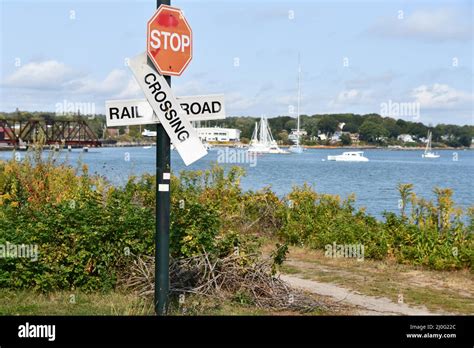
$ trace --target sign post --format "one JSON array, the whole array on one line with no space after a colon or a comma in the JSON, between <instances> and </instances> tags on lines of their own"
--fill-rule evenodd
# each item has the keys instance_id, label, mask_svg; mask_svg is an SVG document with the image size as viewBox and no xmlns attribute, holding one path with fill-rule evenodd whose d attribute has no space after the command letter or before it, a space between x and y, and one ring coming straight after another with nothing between
<instances>
[{"instance_id":1,"label":"sign post","mask_svg":"<svg viewBox=\"0 0 474 348\"><path fill-rule=\"evenodd\" d=\"M157 125L156 150L156 202L155 208L156 220L155 243L155 284L154 297L155 311L157 315L166 315L168 307L169 285L169 238L170 216L170 190L160 190L161 185L167 185L169 189L171 168L170 163L170 139L161 123ZM170 0L157 0L157 9L161 4L170 5ZM170 88L171 86L171 76L164 76ZM147 42L148 38L149 33L147 33Z\"/></svg>"},{"instance_id":2,"label":"sign post","mask_svg":"<svg viewBox=\"0 0 474 348\"><path fill-rule=\"evenodd\" d=\"M201 96L176 98L171 89L171 75L180 76L192 58L192 32L181 10L170 6L170 0L157 0L157 10L147 24L147 51L130 60L129 65L147 100L118 100L106 102L106 114L107 126L115 126L149 124L156 124L156 192L155 271L155 283L154 300L155 312L159 315L165 315L168 309L169 283L169 243L170 221L170 181L171 177L170 154L171 140L185 164L189 165L207 154L207 151L200 140L188 117L196 119L217 119L224 118L225 114L222 96Z\"/></svg>"},{"instance_id":3,"label":"sign post","mask_svg":"<svg viewBox=\"0 0 474 348\"><path fill-rule=\"evenodd\" d=\"M208 153L201 142L171 90L171 75L180 76L192 58L192 31L180 9L170 7L170 0L157 0L157 10L147 24L147 56L140 55L130 62L130 66L137 80L153 110L161 123L157 124L156 169L156 226L155 249L155 310L158 315L166 315L168 308L169 284L169 240L170 218L170 138L187 166Z\"/></svg>"}]
</instances>

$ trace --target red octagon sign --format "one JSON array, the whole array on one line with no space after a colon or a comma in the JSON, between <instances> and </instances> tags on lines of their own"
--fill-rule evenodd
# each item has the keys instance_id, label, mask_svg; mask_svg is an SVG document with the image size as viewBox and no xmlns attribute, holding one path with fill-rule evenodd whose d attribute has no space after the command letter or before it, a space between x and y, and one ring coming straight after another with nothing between
<instances>
[{"instance_id":1,"label":"red octagon sign","mask_svg":"<svg viewBox=\"0 0 474 348\"><path fill-rule=\"evenodd\" d=\"M184 70L192 59L192 31L180 9L165 5L161 5L147 24L147 53L155 66L162 75L172 75L177 76L181 75Z\"/></svg>"}]
</instances>

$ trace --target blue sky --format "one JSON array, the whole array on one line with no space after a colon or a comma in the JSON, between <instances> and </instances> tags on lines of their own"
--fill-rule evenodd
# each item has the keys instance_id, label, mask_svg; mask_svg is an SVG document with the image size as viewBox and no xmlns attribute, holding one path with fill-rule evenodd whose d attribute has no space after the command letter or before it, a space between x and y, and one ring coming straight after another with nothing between
<instances>
[{"instance_id":1,"label":"blue sky","mask_svg":"<svg viewBox=\"0 0 474 348\"><path fill-rule=\"evenodd\" d=\"M183 10L193 30L194 42L193 60L183 75L172 79L173 90L177 96L225 93L227 115L290 115L291 107L296 105L298 52L301 56L302 74L301 112L306 114L343 112L364 113L380 113L382 103L419 103L420 115L400 115L400 118L431 124L446 123L473 124L473 6L470 0L457 1L246 1L174 1L173 5ZM146 23L155 10L155 1L15 1L1 0L0 110L55 111L59 102L93 103L97 112L103 112L105 100L139 98L143 96L124 61L145 50Z\"/></svg>"}]
</instances>

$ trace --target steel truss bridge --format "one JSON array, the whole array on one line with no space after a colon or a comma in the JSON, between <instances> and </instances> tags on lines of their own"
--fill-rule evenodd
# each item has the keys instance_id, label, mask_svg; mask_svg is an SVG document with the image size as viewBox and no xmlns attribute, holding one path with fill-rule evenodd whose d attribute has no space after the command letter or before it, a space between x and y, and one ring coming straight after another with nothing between
<instances>
[{"instance_id":1,"label":"steel truss bridge","mask_svg":"<svg viewBox=\"0 0 474 348\"><path fill-rule=\"evenodd\" d=\"M24 145L32 144L35 140L43 136L45 139L45 145L82 146L87 146L96 147L101 146L101 142L88 125L86 121L82 119L65 121L61 120L33 120L23 121L8 119L0 119L0 143L5 143L17 147Z\"/></svg>"}]
</instances>

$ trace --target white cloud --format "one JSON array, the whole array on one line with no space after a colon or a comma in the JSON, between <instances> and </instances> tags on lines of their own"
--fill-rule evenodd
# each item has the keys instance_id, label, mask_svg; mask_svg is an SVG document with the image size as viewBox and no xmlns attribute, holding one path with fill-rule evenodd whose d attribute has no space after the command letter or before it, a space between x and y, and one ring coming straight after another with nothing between
<instances>
[{"instance_id":1,"label":"white cloud","mask_svg":"<svg viewBox=\"0 0 474 348\"><path fill-rule=\"evenodd\" d=\"M380 74L376 75L372 75L361 73L356 77L345 82L345 86L350 89L354 89L363 88L373 87L376 85L383 85L385 86L391 84L393 80L400 76L390 71Z\"/></svg>"},{"instance_id":2,"label":"white cloud","mask_svg":"<svg viewBox=\"0 0 474 348\"><path fill-rule=\"evenodd\" d=\"M134 78L130 78L127 85L126 86L116 97L122 99L143 97L143 93L140 87Z\"/></svg>"},{"instance_id":3,"label":"white cloud","mask_svg":"<svg viewBox=\"0 0 474 348\"><path fill-rule=\"evenodd\" d=\"M92 96L105 99L110 98L132 98L141 96L141 92L140 88L131 74L121 69L114 69L102 80L81 74L74 69L61 62L53 60L38 62L31 62L20 67L10 75L5 78L3 82L3 86L9 88L19 88L28 90L22 93L31 95L49 90L56 95ZM43 99L45 93L41 93ZM54 98L54 94L50 97Z\"/></svg>"},{"instance_id":4,"label":"white cloud","mask_svg":"<svg viewBox=\"0 0 474 348\"><path fill-rule=\"evenodd\" d=\"M418 39L428 41L461 41L472 40L472 23L469 17L464 15L457 11L447 8L440 8L433 10L419 10L410 14L404 13L403 18L399 18L395 15L389 18L382 18L373 26L368 30L372 34L383 37L410 39Z\"/></svg>"},{"instance_id":5,"label":"white cloud","mask_svg":"<svg viewBox=\"0 0 474 348\"><path fill-rule=\"evenodd\" d=\"M473 97L470 93L453 88L445 84L440 84L436 83L430 86L426 85L422 85L413 89L411 93L416 102L420 103L420 106L427 108L449 108L465 106L469 103L473 101Z\"/></svg>"},{"instance_id":6,"label":"white cloud","mask_svg":"<svg viewBox=\"0 0 474 348\"><path fill-rule=\"evenodd\" d=\"M355 101L359 99L361 95L361 93L359 90L353 89L349 89L351 90L345 90L340 92L336 98L336 102L342 103L351 102Z\"/></svg>"},{"instance_id":7,"label":"white cloud","mask_svg":"<svg viewBox=\"0 0 474 348\"><path fill-rule=\"evenodd\" d=\"M244 115L250 113L249 109L259 104L257 98L253 98L245 96L240 93L234 92L225 94L226 109L231 113L235 114L239 113Z\"/></svg>"},{"instance_id":8,"label":"white cloud","mask_svg":"<svg viewBox=\"0 0 474 348\"><path fill-rule=\"evenodd\" d=\"M344 90L339 93L333 100L329 102L329 105L334 107L352 105L371 103L372 99L372 90L348 89L349 90Z\"/></svg>"},{"instance_id":9,"label":"white cloud","mask_svg":"<svg viewBox=\"0 0 474 348\"><path fill-rule=\"evenodd\" d=\"M198 80L193 79L195 80L189 80L183 83L177 83L173 85L172 83L172 86L173 90L176 96L182 96L199 95L208 94L208 91L205 85L204 85Z\"/></svg>"},{"instance_id":10,"label":"white cloud","mask_svg":"<svg viewBox=\"0 0 474 348\"><path fill-rule=\"evenodd\" d=\"M123 70L115 69L110 72L105 78L104 80L100 80L89 78L79 79L81 80L77 81L78 84L76 92L82 94L99 94L104 95L111 94L115 94L119 93L126 88L129 82L129 75Z\"/></svg>"},{"instance_id":11,"label":"white cloud","mask_svg":"<svg viewBox=\"0 0 474 348\"><path fill-rule=\"evenodd\" d=\"M19 67L19 68L4 80L4 85L10 87L21 88L44 89L61 89L63 85L78 75L74 71L63 63L53 60L47 60L49 61L37 62L32 62Z\"/></svg>"}]
</instances>

